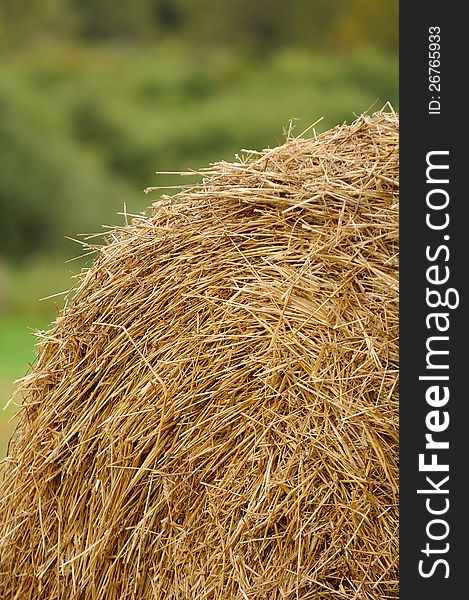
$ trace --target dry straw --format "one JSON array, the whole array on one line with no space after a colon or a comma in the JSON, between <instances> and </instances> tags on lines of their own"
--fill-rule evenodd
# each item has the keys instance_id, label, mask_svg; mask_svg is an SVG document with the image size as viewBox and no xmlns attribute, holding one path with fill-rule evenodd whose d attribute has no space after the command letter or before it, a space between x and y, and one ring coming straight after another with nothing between
<instances>
[{"instance_id":1,"label":"dry straw","mask_svg":"<svg viewBox=\"0 0 469 600\"><path fill-rule=\"evenodd\" d=\"M0 597L4 599L91 600L156 599L167 600L386 599L398 597L398 289L398 115L381 111L308 139L290 137L281 147L249 153L233 164L220 161L202 172L203 183L157 202L152 212L110 232L65 310L40 342L38 360L21 387L24 400L21 422L4 465L0 497Z\"/></svg>"}]
</instances>

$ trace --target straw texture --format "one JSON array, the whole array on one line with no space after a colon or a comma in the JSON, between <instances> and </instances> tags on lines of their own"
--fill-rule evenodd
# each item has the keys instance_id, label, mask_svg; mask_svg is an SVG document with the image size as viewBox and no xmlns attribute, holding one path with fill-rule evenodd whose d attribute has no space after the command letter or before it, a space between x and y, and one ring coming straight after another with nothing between
<instances>
[{"instance_id":1,"label":"straw texture","mask_svg":"<svg viewBox=\"0 0 469 600\"><path fill-rule=\"evenodd\" d=\"M64 310L40 342L37 363L22 384L23 414L5 462L0 493L0 598L5 599L83 600L162 599L174 600L385 599L398 598L398 115L381 111L307 139L289 137L283 145L260 152L248 152L234 164L219 162L202 171L202 183L156 202L151 212L109 232Z\"/></svg>"}]
</instances>

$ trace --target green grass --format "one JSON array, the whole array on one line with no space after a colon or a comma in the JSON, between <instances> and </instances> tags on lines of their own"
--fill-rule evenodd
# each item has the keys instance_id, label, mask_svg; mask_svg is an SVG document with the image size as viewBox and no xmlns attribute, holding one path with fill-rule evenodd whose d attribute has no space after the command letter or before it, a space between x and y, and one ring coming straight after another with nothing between
<instances>
[{"instance_id":1,"label":"green grass","mask_svg":"<svg viewBox=\"0 0 469 600\"><path fill-rule=\"evenodd\" d=\"M44 324L33 318L23 317L18 317L7 319L0 319L0 332L2 340L2 345L0 348L0 372L3 378L12 378L19 377L33 359L35 338L33 334L33 328L37 329Z\"/></svg>"},{"instance_id":2,"label":"green grass","mask_svg":"<svg viewBox=\"0 0 469 600\"><path fill-rule=\"evenodd\" d=\"M68 263L63 259L48 257L37 257L19 265L0 261L0 459L4 456L8 441L14 429L16 422L13 418L18 409L20 398L16 397L5 411L5 407L16 387L14 381L26 375L35 359L37 339L35 332L48 329L64 305L63 291L68 290L76 281L71 277L79 271L84 261ZM51 298L46 296L57 295Z\"/></svg>"},{"instance_id":3,"label":"green grass","mask_svg":"<svg viewBox=\"0 0 469 600\"><path fill-rule=\"evenodd\" d=\"M0 403L1 407L0 414L0 455L2 459L6 451L8 441L16 424L15 414L18 410L17 399L4 409L15 388L14 381L24 376L28 371L30 366L35 359L36 351L35 345L37 341L32 331L46 328L47 324L43 317L25 316L11 316L9 317L0 317Z\"/></svg>"}]
</instances>

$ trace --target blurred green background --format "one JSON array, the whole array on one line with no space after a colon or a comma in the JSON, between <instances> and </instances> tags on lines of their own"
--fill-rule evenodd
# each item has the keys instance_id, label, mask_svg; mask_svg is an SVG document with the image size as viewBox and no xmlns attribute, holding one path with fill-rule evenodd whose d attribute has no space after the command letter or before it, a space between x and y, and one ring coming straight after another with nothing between
<instances>
[{"instance_id":1,"label":"blurred green background","mask_svg":"<svg viewBox=\"0 0 469 600\"><path fill-rule=\"evenodd\" d=\"M146 186L188 183L173 176L156 176L155 171L177 171L196 168L217 160L232 160L242 147L259 149L283 143L283 133L292 118L297 134L322 116L318 131L346 121L373 105L376 111L389 100L398 111L398 0L255 0L44 0L0 0L0 403L2 408L14 389L13 380L24 375L35 356L34 330L46 329L62 306L61 296L39 301L72 286L71 276L86 265L86 260L66 261L81 254L81 247L70 239L82 234L103 231L103 225L121 224L124 205L128 213L139 213L158 196L146 196L142 191ZM0 458L13 427L14 405L0 413Z\"/></svg>"}]
</instances>

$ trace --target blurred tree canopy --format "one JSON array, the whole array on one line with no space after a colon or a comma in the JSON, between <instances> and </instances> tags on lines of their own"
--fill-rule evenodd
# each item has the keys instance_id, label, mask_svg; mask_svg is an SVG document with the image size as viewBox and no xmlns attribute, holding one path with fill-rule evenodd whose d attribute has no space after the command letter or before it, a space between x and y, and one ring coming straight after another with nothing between
<instances>
[{"instance_id":1,"label":"blurred tree canopy","mask_svg":"<svg viewBox=\"0 0 469 600\"><path fill-rule=\"evenodd\" d=\"M299 119L302 129L324 115L319 130L353 118L353 113L391 101L397 109L397 10L397 0L185 0L0 0L0 209L0 260L23 260L40 254L75 254L79 252L65 237L98 230L102 223L123 221L117 214L125 204L130 212L138 212L153 200L142 193L144 186L180 184L174 177L156 176L155 172L197 168L215 160L230 159L243 147L257 148L282 142L281 132L291 119Z\"/></svg>"},{"instance_id":2,"label":"blurred tree canopy","mask_svg":"<svg viewBox=\"0 0 469 600\"><path fill-rule=\"evenodd\" d=\"M140 43L175 36L216 47L217 44L227 45L246 53L266 53L285 45L299 46L313 50L371 43L387 51L397 51L398 37L398 0L292 0L281 2L277 0L41 0L0 0L0 38L4 45L11 46L33 43L42 37L69 37L91 41L123 40Z\"/></svg>"}]
</instances>

